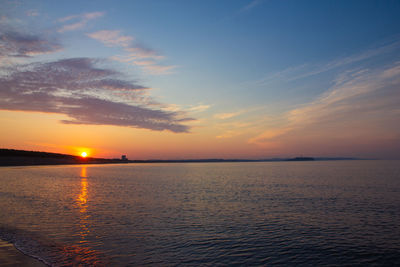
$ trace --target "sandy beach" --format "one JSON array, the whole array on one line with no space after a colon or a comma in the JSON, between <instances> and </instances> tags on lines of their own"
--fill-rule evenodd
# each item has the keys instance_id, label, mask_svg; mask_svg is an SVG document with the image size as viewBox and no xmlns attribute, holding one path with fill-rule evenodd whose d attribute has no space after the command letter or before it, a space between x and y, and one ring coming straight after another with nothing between
<instances>
[{"instance_id":1,"label":"sandy beach","mask_svg":"<svg viewBox=\"0 0 400 267\"><path fill-rule=\"evenodd\" d=\"M28 256L17 250L11 243L4 241L0 239L0 267L22 266L43 267L48 266L38 260Z\"/></svg>"}]
</instances>

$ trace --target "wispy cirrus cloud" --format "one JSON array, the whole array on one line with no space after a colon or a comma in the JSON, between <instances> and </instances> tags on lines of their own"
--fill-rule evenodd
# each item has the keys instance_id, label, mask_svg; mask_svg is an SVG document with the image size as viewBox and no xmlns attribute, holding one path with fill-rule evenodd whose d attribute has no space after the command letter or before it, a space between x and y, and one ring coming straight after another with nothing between
<instances>
[{"instance_id":1,"label":"wispy cirrus cloud","mask_svg":"<svg viewBox=\"0 0 400 267\"><path fill-rule=\"evenodd\" d=\"M278 81L279 82L291 82L296 81L300 79L308 78L313 76L344 67L346 68L353 64L357 64L360 62L369 60L382 55L386 53L390 53L399 48L400 44L400 40L398 38L377 46L360 52L355 54L339 58L331 61L327 63L320 64L316 64L309 63L296 66L289 67L283 70L265 75L264 77L258 80L250 83L257 85L266 85L272 82Z\"/></svg>"},{"instance_id":2,"label":"wispy cirrus cloud","mask_svg":"<svg viewBox=\"0 0 400 267\"><path fill-rule=\"evenodd\" d=\"M110 47L114 46L129 47L134 39L133 37L129 36L125 36L121 35L121 31L115 30L101 30L103 31L98 31L93 33L87 34L88 36L101 42L107 46L111 46Z\"/></svg>"},{"instance_id":3,"label":"wispy cirrus cloud","mask_svg":"<svg viewBox=\"0 0 400 267\"><path fill-rule=\"evenodd\" d=\"M186 110L193 112L202 112L207 110L212 106L210 105L203 104L199 104L197 105L191 106Z\"/></svg>"},{"instance_id":4,"label":"wispy cirrus cloud","mask_svg":"<svg viewBox=\"0 0 400 267\"><path fill-rule=\"evenodd\" d=\"M237 131L231 130L227 130L229 131L226 131L221 134L216 136L217 139L226 139L234 137L240 135L241 133Z\"/></svg>"},{"instance_id":5,"label":"wispy cirrus cloud","mask_svg":"<svg viewBox=\"0 0 400 267\"><path fill-rule=\"evenodd\" d=\"M130 53L129 54L127 58L136 59L136 58L140 59L144 59L161 60L165 58L165 56L159 54L158 52L139 43L136 43L130 47L126 48L126 51Z\"/></svg>"},{"instance_id":6,"label":"wispy cirrus cloud","mask_svg":"<svg viewBox=\"0 0 400 267\"><path fill-rule=\"evenodd\" d=\"M252 0L251 2L241 8L239 12L241 13L249 11L254 8L261 4L264 1L262 0Z\"/></svg>"},{"instance_id":7,"label":"wispy cirrus cloud","mask_svg":"<svg viewBox=\"0 0 400 267\"><path fill-rule=\"evenodd\" d=\"M254 106L252 107L246 108L231 112L218 113L213 116L216 119L222 120L226 120L248 113L255 112L257 113L265 107L261 106Z\"/></svg>"},{"instance_id":8,"label":"wispy cirrus cloud","mask_svg":"<svg viewBox=\"0 0 400 267\"><path fill-rule=\"evenodd\" d=\"M176 66L171 65L167 66L163 65L150 64L148 65L139 65L148 73L154 75L171 74L174 68L175 70ZM136 65L135 62L134 64Z\"/></svg>"},{"instance_id":9,"label":"wispy cirrus cloud","mask_svg":"<svg viewBox=\"0 0 400 267\"><path fill-rule=\"evenodd\" d=\"M242 111L238 111L238 112L221 113L215 114L214 117L215 118L222 120L229 119L237 116L243 113Z\"/></svg>"},{"instance_id":10,"label":"wispy cirrus cloud","mask_svg":"<svg viewBox=\"0 0 400 267\"><path fill-rule=\"evenodd\" d=\"M163 106L163 110L170 111L179 112L181 111L193 113L198 113L203 112L207 110L211 107L211 105L201 104L185 106L181 106L176 104L172 104L168 105L167 104L164 108Z\"/></svg>"},{"instance_id":11,"label":"wispy cirrus cloud","mask_svg":"<svg viewBox=\"0 0 400 267\"><path fill-rule=\"evenodd\" d=\"M250 12L265 1L263 0L249 0L251 1L247 1L247 3L242 6L234 11L233 13L226 16L220 19L223 21L231 20L244 15L252 13Z\"/></svg>"},{"instance_id":12,"label":"wispy cirrus cloud","mask_svg":"<svg viewBox=\"0 0 400 267\"><path fill-rule=\"evenodd\" d=\"M156 75L164 74L168 74L172 72L172 70L176 68L176 66L170 65L163 65L158 62L164 58L164 56L159 54L158 52L143 45L135 41L134 37L126 35L122 35L121 31L117 30L103 30L87 34L87 36L91 38L101 42L105 45L111 47L120 47L127 53L123 55L118 55L111 58L117 61L126 63L137 66L143 69L146 73Z\"/></svg>"},{"instance_id":13,"label":"wispy cirrus cloud","mask_svg":"<svg viewBox=\"0 0 400 267\"><path fill-rule=\"evenodd\" d=\"M400 114L400 61L388 66L372 70L345 71L332 87L313 101L300 107L293 109L286 113L280 126L273 127L249 139L249 143L265 147L278 146L283 150L300 151L316 151L322 147L328 148L334 153L342 149L341 153L350 147L358 151L372 145L377 146L385 146L389 144L400 144L400 128L398 121Z\"/></svg>"},{"instance_id":14,"label":"wispy cirrus cloud","mask_svg":"<svg viewBox=\"0 0 400 267\"><path fill-rule=\"evenodd\" d=\"M88 13L85 13L77 15L72 15L65 17L59 19L58 22L63 23L69 23L65 25L63 25L60 29L59 27L58 32L62 33L64 32L76 30L80 29L86 26L88 22L94 19L102 17L106 13L102 12L92 12Z\"/></svg>"},{"instance_id":15,"label":"wispy cirrus cloud","mask_svg":"<svg viewBox=\"0 0 400 267\"><path fill-rule=\"evenodd\" d=\"M34 17L39 16L39 12L37 10L34 9L26 11L26 15L30 17Z\"/></svg>"}]
</instances>

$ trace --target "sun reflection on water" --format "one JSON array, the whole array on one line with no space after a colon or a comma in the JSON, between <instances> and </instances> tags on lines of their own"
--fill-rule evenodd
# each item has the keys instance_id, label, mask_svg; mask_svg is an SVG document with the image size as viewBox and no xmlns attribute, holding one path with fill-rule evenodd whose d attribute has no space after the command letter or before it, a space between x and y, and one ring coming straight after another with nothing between
<instances>
[{"instance_id":1,"label":"sun reflection on water","mask_svg":"<svg viewBox=\"0 0 400 267\"><path fill-rule=\"evenodd\" d=\"M107 266L103 261L105 259L97 250L93 249L90 239L88 236L90 232L90 221L89 223L90 216L87 211L88 211L89 189L89 184L87 170L87 166L81 166L80 173L80 192L76 199L76 204L79 210L79 221L77 235L80 237L79 244L65 247L63 250L65 255L68 255L73 257L72 261L74 266Z\"/></svg>"},{"instance_id":2,"label":"sun reflection on water","mask_svg":"<svg viewBox=\"0 0 400 267\"><path fill-rule=\"evenodd\" d=\"M82 166L81 169L80 177L83 178L87 178L87 166Z\"/></svg>"},{"instance_id":3,"label":"sun reflection on water","mask_svg":"<svg viewBox=\"0 0 400 267\"><path fill-rule=\"evenodd\" d=\"M90 231L89 228L89 222L88 224L89 215L87 214L88 202L87 204L88 198L88 187L87 172L87 168L86 166L82 166L80 175L81 179L81 190L79 196L78 194L77 203L79 208L80 216L80 232L79 232L81 239L80 243L82 243L86 242L86 237Z\"/></svg>"}]
</instances>

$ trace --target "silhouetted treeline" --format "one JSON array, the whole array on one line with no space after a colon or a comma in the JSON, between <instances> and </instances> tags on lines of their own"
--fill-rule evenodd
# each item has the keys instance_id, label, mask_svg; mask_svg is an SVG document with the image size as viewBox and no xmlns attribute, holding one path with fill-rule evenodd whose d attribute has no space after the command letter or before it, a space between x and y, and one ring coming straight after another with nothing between
<instances>
[{"instance_id":1,"label":"silhouetted treeline","mask_svg":"<svg viewBox=\"0 0 400 267\"><path fill-rule=\"evenodd\" d=\"M0 166L14 166L37 165L50 165L73 164L91 164L120 163L124 163L124 161L117 159L91 158L91 157L83 158L79 156L65 154L45 152L31 151L8 149L0 149Z\"/></svg>"},{"instance_id":2,"label":"silhouetted treeline","mask_svg":"<svg viewBox=\"0 0 400 267\"><path fill-rule=\"evenodd\" d=\"M0 149L0 157L7 157L11 156L24 157L33 157L50 158L75 159L79 157L75 156L74 156L66 154L54 153L49 152L29 151L22 150L8 149Z\"/></svg>"}]
</instances>

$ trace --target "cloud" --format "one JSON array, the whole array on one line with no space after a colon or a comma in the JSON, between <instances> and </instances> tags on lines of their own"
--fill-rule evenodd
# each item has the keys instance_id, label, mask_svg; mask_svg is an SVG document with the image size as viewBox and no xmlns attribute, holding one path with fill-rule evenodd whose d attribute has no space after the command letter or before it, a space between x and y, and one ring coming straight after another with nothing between
<instances>
[{"instance_id":1,"label":"cloud","mask_svg":"<svg viewBox=\"0 0 400 267\"><path fill-rule=\"evenodd\" d=\"M244 135L250 133L254 131L255 124L254 126L252 122L245 121L247 122L228 121L230 122L219 122L217 126L216 127L222 132L215 137L218 139L227 139L238 136Z\"/></svg>"},{"instance_id":2,"label":"cloud","mask_svg":"<svg viewBox=\"0 0 400 267\"><path fill-rule=\"evenodd\" d=\"M6 74L0 77L0 109L57 113L66 115L70 118L61 122L69 124L91 124L125 126L161 131L166 130L174 132L189 132L189 127L181 123L192 119L183 116L182 112L170 112L148 108L140 103L140 95L147 87L122 78L122 74L112 70L98 67L101 61L88 58L72 58L44 63L34 63L6 69ZM130 94L129 102L114 92L124 92Z\"/></svg>"},{"instance_id":3,"label":"cloud","mask_svg":"<svg viewBox=\"0 0 400 267\"><path fill-rule=\"evenodd\" d=\"M36 10L28 10L27 12L26 10L26 15L30 17L34 17L39 16L39 12Z\"/></svg>"},{"instance_id":4,"label":"cloud","mask_svg":"<svg viewBox=\"0 0 400 267\"><path fill-rule=\"evenodd\" d=\"M93 12L89 13L86 13L82 15L83 18L89 20L97 18L104 16L104 12Z\"/></svg>"},{"instance_id":5,"label":"cloud","mask_svg":"<svg viewBox=\"0 0 400 267\"><path fill-rule=\"evenodd\" d=\"M143 68L147 73L155 75L158 75L169 74L173 72L171 71L177 67L172 65L167 66L161 65L144 65Z\"/></svg>"},{"instance_id":6,"label":"cloud","mask_svg":"<svg viewBox=\"0 0 400 267\"><path fill-rule=\"evenodd\" d=\"M104 12L92 12L90 13L86 13L78 15L73 15L62 18L58 20L58 21L62 23L75 21L71 23L63 26L57 31L61 33L68 31L71 31L80 29L87 25L87 23L91 20L104 16Z\"/></svg>"},{"instance_id":7,"label":"cloud","mask_svg":"<svg viewBox=\"0 0 400 267\"><path fill-rule=\"evenodd\" d=\"M8 58L12 58L31 57L37 55L51 53L61 50L61 45L56 41L51 41L43 37L36 35L26 34L20 33L13 31L0 32L0 59L4 60Z\"/></svg>"},{"instance_id":8,"label":"cloud","mask_svg":"<svg viewBox=\"0 0 400 267\"><path fill-rule=\"evenodd\" d=\"M107 46L116 46L127 47L132 44L133 38L134 37L126 36L122 36L118 30L110 31L112 30L104 30L100 31L88 34L88 36L101 42Z\"/></svg>"},{"instance_id":9,"label":"cloud","mask_svg":"<svg viewBox=\"0 0 400 267\"><path fill-rule=\"evenodd\" d=\"M345 71L332 87L313 101L305 105L291 110L285 114L285 120L279 127L271 127L267 130L249 139L249 143L267 147L273 144L279 144L282 149L303 150L312 150L316 151L322 147L329 147L333 152L341 147L342 151L353 149L361 150L374 145L376 149L384 149L379 148L380 144L389 150L388 143L400 143L400 127L398 120L400 113L400 62L385 67L372 70Z\"/></svg>"},{"instance_id":10,"label":"cloud","mask_svg":"<svg viewBox=\"0 0 400 267\"><path fill-rule=\"evenodd\" d=\"M193 106L192 106L186 110L193 112L202 112L210 108L211 107L210 105L200 104L199 105Z\"/></svg>"},{"instance_id":11,"label":"cloud","mask_svg":"<svg viewBox=\"0 0 400 267\"><path fill-rule=\"evenodd\" d=\"M223 113L215 114L214 117L215 118L222 120L229 119L237 116L243 113L242 111L237 111L239 112Z\"/></svg>"},{"instance_id":12,"label":"cloud","mask_svg":"<svg viewBox=\"0 0 400 267\"><path fill-rule=\"evenodd\" d=\"M211 107L210 105L200 104L196 105L182 106L175 104L170 104L168 105L164 105L163 110L170 111L179 112L177 111L191 112L200 113L198 112L203 112L210 108Z\"/></svg>"},{"instance_id":13,"label":"cloud","mask_svg":"<svg viewBox=\"0 0 400 267\"><path fill-rule=\"evenodd\" d=\"M139 58L139 59L148 58L155 60L159 60L164 59L164 56L160 55L154 50L146 47L140 44L134 44L136 45L126 48L126 51L129 52L128 58L134 59Z\"/></svg>"},{"instance_id":14,"label":"cloud","mask_svg":"<svg viewBox=\"0 0 400 267\"><path fill-rule=\"evenodd\" d=\"M254 0L252 1L240 9L239 13L241 13L249 11L257 6L263 2L262 0Z\"/></svg>"},{"instance_id":15,"label":"cloud","mask_svg":"<svg viewBox=\"0 0 400 267\"><path fill-rule=\"evenodd\" d=\"M234 137L241 134L239 133L241 132L237 132L232 130L229 130L215 137L218 139L226 139Z\"/></svg>"},{"instance_id":16,"label":"cloud","mask_svg":"<svg viewBox=\"0 0 400 267\"><path fill-rule=\"evenodd\" d=\"M131 36L121 34L121 31L117 30L102 30L87 34L87 36L100 42L107 46L112 47L121 47L126 53L125 55L113 56L112 59L121 62L126 63L137 66L144 70L146 73L154 75L169 74L173 72L171 71L178 66L168 65L163 65L158 62L165 58L156 51L141 44L137 42L134 42L135 38Z\"/></svg>"},{"instance_id":17,"label":"cloud","mask_svg":"<svg viewBox=\"0 0 400 267\"><path fill-rule=\"evenodd\" d=\"M357 63L364 62L394 51L400 47L400 40L395 39L385 43L369 49L363 51L359 53L344 57L336 59L324 64L303 64L298 66L290 67L286 69L273 73L271 73L256 81L250 83L258 85L266 85L272 82L291 82L307 78L330 71L339 69L343 67L347 67Z\"/></svg>"},{"instance_id":18,"label":"cloud","mask_svg":"<svg viewBox=\"0 0 400 267\"><path fill-rule=\"evenodd\" d=\"M292 130L292 128L288 127L284 127L280 128L274 129L270 129L256 136L249 139L248 142L248 143L262 145L266 143L268 144L275 138L281 136L286 133Z\"/></svg>"},{"instance_id":19,"label":"cloud","mask_svg":"<svg viewBox=\"0 0 400 267\"><path fill-rule=\"evenodd\" d=\"M27 34L12 30L7 21L4 27L0 27L0 110L7 110L56 113L65 115L69 117L61 122L68 124L94 124L123 126L147 129L159 131L166 130L174 132L189 132L190 127L184 124L192 120L184 111L168 111L161 108L162 104L156 102L148 94L149 88L125 76L119 72L106 67L108 61L99 59L87 58L71 58L42 62L33 62L37 55L57 52L63 48L56 39L50 39L49 35ZM111 46L119 46L129 48L135 48L143 55L154 55L153 58L157 59L155 52L138 45L136 47L131 45L133 38L121 35L120 32L108 32L104 31L92 36L100 39ZM58 20L62 23L68 23L60 31L76 29L93 19L103 16L102 11L66 17ZM151 63L142 63L147 66Z\"/></svg>"}]
</instances>

